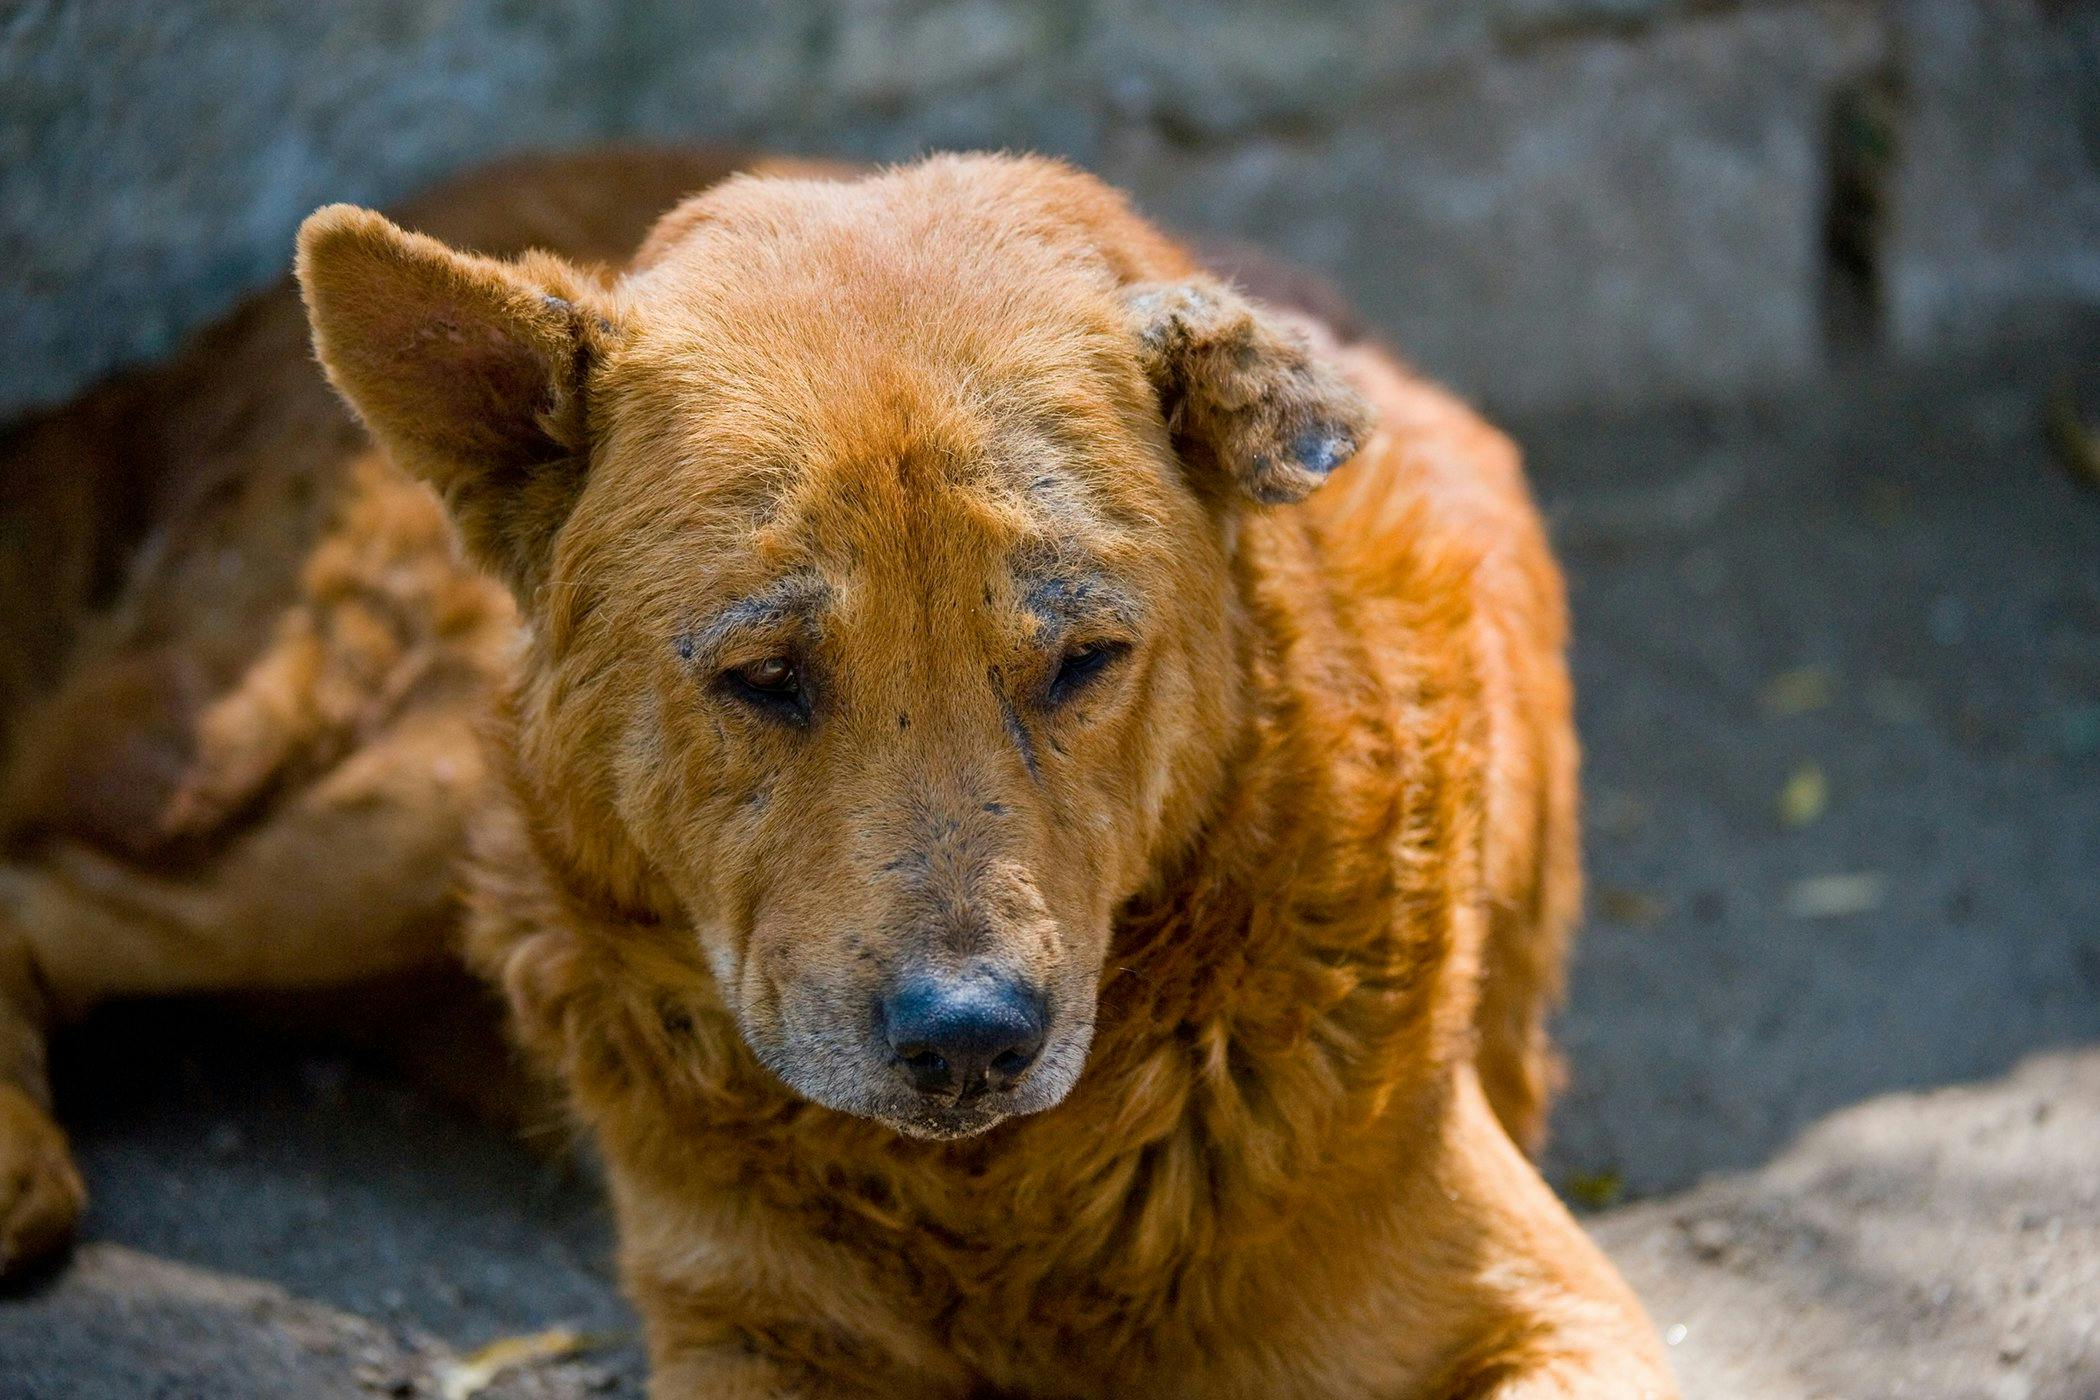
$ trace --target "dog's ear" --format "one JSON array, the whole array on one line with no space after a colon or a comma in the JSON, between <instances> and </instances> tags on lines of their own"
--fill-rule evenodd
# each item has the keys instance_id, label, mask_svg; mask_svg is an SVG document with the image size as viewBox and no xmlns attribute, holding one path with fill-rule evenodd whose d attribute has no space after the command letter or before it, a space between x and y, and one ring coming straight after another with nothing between
<instances>
[{"instance_id":1,"label":"dog's ear","mask_svg":"<svg viewBox=\"0 0 2100 1400\"><path fill-rule=\"evenodd\" d=\"M1123 293L1138 338L1140 362L1156 391L1174 441L1195 470L1215 470L1257 502L1280 503L1301 500L1358 451L1371 432L1373 411L1301 329L1214 279L1199 276L1186 281L1136 284Z\"/></svg>"},{"instance_id":2,"label":"dog's ear","mask_svg":"<svg viewBox=\"0 0 2100 1400\"><path fill-rule=\"evenodd\" d=\"M544 253L504 262L457 252L436 240L404 231L374 212L338 204L310 215L299 232L297 267L319 358L332 381L395 463L437 488L474 558L528 600L543 576L552 540L581 489L588 453L585 392L593 362L619 338L608 296L586 273Z\"/></svg>"}]
</instances>

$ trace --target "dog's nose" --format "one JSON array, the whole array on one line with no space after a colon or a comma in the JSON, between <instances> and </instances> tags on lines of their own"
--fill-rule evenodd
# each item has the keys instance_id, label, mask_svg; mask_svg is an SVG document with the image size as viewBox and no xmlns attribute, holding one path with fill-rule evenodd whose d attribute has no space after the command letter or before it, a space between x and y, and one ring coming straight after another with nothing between
<instances>
[{"instance_id":1,"label":"dog's nose","mask_svg":"<svg viewBox=\"0 0 2100 1400\"><path fill-rule=\"evenodd\" d=\"M948 980L919 976L905 980L881 1002L885 1034L896 1064L921 1094L964 1100L1015 1086L1035 1061L1044 1039L1046 1015L1042 995L1012 979L989 977Z\"/></svg>"}]
</instances>

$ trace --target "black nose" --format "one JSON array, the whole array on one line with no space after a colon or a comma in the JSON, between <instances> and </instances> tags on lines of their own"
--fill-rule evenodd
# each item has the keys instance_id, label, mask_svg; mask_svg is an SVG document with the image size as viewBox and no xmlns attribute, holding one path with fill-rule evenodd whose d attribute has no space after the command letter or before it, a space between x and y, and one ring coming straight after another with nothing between
<instances>
[{"instance_id":1,"label":"black nose","mask_svg":"<svg viewBox=\"0 0 2100 1400\"><path fill-rule=\"evenodd\" d=\"M904 979L882 1002L883 1027L896 1064L920 1093L964 1100L1015 1086L1034 1062L1043 1042L1046 1017L1043 996L1016 981L986 976L949 980L921 976Z\"/></svg>"}]
</instances>

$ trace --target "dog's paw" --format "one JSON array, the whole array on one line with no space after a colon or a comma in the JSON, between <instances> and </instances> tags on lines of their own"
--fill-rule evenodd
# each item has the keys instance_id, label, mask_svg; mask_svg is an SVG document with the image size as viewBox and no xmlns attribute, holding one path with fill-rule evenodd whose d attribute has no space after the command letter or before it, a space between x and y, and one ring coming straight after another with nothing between
<instances>
[{"instance_id":1,"label":"dog's paw","mask_svg":"<svg viewBox=\"0 0 2100 1400\"><path fill-rule=\"evenodd\" d=\"M43 1107L15 1085L0 1083L0 1279L15 1276L52 1256L70 1240L86 1201L85 1188L71 1157L65 1134Z\"/></svg>"}]
</instances>

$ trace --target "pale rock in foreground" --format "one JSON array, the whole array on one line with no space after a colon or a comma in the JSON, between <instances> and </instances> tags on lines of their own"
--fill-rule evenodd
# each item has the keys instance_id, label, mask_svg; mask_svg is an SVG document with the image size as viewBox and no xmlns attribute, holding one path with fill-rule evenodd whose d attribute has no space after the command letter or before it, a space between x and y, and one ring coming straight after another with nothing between
<instances>
[{"instance_id":1,"label":"pale rock in foreground","mask_svg":"<svg viewBox=\"0 0 2100 1400\"><path fill-rule=\"evenodd\" d=\"M1896 1400L2089 1400L2100 1395L2100 1049L2036 1056L2002 1081L1880 1098L1830 1116L1759 1171L1714 1179L1684 1194L1621 1208L1588 1222L1671 1340L1674 1363L1692 1400Z\"/></svg>"}]
</instances>

